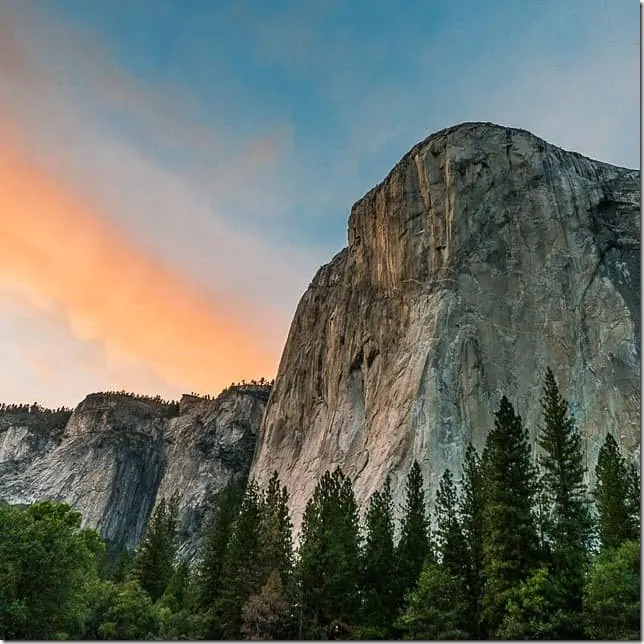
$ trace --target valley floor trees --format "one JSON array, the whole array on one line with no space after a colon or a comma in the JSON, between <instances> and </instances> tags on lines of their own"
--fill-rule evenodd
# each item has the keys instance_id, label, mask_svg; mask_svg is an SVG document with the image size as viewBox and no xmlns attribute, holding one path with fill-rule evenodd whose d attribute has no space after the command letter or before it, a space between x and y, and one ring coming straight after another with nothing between
<instances>
[{"instance_id":1,"label":"valley floor trees","mask_svg":"<svg viewBox=\"0 0 644 644\"><path fill-rule=\"evenodd\" d=\"M535 451L528 442L526 429L509 400L503 396L481 457L470 445L460 472L445 471L434 494L434 529L430 527L425 484L418 462L409 469L396 544L396 522L389 478L360 514L349 478L339 469L324 473L306 507L298 548L294 548L287 492L275 473L264 490L251 481L244 489L232 484L215 499L205 531L201 557L195 567L177 559L177 500L159 502L140 548L106 564L106 545L94 530L81 530L81 516L63 504L48 501L21 508L0 502L0 638L49 639L396 639L640 639L639 475L609 433L600 451L592 495L585 487L581 439L551 371L547 370L542 395L543 417Z\"/></svg>"}]
</instances>

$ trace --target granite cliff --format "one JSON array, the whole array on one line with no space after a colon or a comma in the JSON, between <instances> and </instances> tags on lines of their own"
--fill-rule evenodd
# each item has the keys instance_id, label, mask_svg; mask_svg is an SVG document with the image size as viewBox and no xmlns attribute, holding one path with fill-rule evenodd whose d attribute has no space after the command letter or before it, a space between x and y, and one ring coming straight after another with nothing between
<instances>
[{"instance_id":1,"label":"granite cliff","mask_svg":"<svg viewBox=\"0 0 644 644\"><path fill-rule=\"evenodd\" d=\"M317 273L298 305L260 430L251 476L263 484L275 468L290 491L295 525L299 525L305 505L323 471L339 465L352 477L358 502L363 503L390 473L396 502L402 501L405 474L414 458L420 462L431 494L446 466L459 475L462 456L469 440L481 449L502 394L509 396L534 438L540 422L539 398L545 369L550 366L571 405L584 441L591 475L604 434L611 430L628 453L639 457L640 420L640 174L562 150L525 131L484 123L467 123L436 133L414 147L380 184L353 205L348 225L348 245Z\"/></svg>"},{"instance_id":2,"label":"granite cliff","mask_svg":"<svg viewBox=\"0 0 644 644\"><path fill-rule=\"evenodd\" d=\"M79 404L68 419L59 417L44 423L42 413L0 412L0 499L15 503L27 503L47 498L67 502L82 513L85 525L94 527L117 548L136 546L144 535L148 520L156 504L163 498L179 494L180 554L193 558L201 538L200 528L209 499L233 479L245 481L250 467L258 429L270 388L262 386L237 386L228 389L214 399L185 395L178 404L120 394L90 394Z\"/></svg>"},{"instance_id":3,"label":"granite cliff","mask_svg":"<svg viewBox=\"0 0 644 644\"><path fill-rule=\"evenodd\" d=\"M272 390L262 386L231 387L214 400L185 395L178 404L118 394L91 394L71 413L44 414L0 409L0 499L22 504L45 498L67 501L117 547L133 547L139 542L156 503L179 493L181 553L191 559L196 552L208 499L233 479L244 481L248 474L264 485L275 469L290 492L294 523L297 529L306 503L323 471L339 465L352 477L358 502L362 505L390 473L397 505L402 500L405 474L414 458L420 462L430 494L446 466L458 474L467 443L482 448L501 395L507 394L535 438L540 420L539 396L545 367L550 366L573 409L584 443L591 476L603 436L611 430L626 452L639 459L640 425L640 173L569 153L524 131L483 123L467 123L433 134L406 154L385 180L354 205L349 219L348 246L320 269L298 305Z\"/></svg>"}]
</instances>

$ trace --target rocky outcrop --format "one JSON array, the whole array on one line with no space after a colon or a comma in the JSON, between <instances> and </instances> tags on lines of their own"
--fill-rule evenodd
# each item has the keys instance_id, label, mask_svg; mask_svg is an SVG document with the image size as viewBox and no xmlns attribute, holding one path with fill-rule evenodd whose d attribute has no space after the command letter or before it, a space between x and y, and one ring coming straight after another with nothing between
<instances>
[{"instance_id":1,"label":"rocky outcrop","mask_svg":"<svg viewBox=\"0 0 644 644\"><path fill-rule=\"evenodd\" d=\"M234 387L213 400L184 396L180 404L180 414L169 422L166 437L166 465L157 493L157 499L169 498L175 493L179 494L180 522L180 554L192 557L197 550L202 534L203 518L213 496L233 480L245 482L248 476L260 424L269 394L269 387Z\"/></svg>"},{"instance_id":2,"label":"rocky outcrop","mask_svg":"<svg viewBox=\"0 0 644 644\"><path fill-rule=\"evenodd\" d=\"M35 416L0 413L0 498L13 503L27 503L48 498L67 502L82 513L84 524L96 528L115 548L134 547L140 542L153 508L162 499L177 495L179 500L180 553L193 558L199 544L201 520L211 497L233 479L247 479L258 429L270 389L260 386L230 387L215 399L184 395L179 404L119 394L90 394L77 406L66 424L58 427L38 428Z\"/></svg>"},{"instance_id":3,"label":"rocky outcrop","mask_svg":"<svg viewBox=\"0 0 644 644\"><path fill-rule=\"evenodd\" d=\"M540 421L539 397L546 366L551 366L563 392L570 398L592 472L602 438L610 429L629 453L638 455L640 419L640 172L612 166L557 148L525 131L483 123L467 123L436 133L410 150L384 181L352 206L347 247L319 270L297 308L262 425L250 476L264 483L275 468L289 489L296 527L317 480L325 470L339 465L352 477L358 502L363 503L390 473L396 502L402 502L405 475L413 459L419 460L432 495L445 467L459 475L462 456L469 441L482 448L502 394L508 395L535 438Z\"/></svg>"}]
</instances>

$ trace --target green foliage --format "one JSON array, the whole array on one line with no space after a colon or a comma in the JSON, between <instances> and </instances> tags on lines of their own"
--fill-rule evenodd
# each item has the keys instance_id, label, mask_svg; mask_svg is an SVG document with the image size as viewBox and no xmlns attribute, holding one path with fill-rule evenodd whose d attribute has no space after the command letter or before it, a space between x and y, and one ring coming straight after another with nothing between
<instances>
[{"instance_id":1,"label":"green foliage","mask_svg":"<svg viewBox=\"0 0 644 644\"><path fill-rule=\"evenodd\" d=\"M395 561L393 505L390 477L387 477L381 490L372 495L366 515L366 534L362 557L361 588L363 597L361 616L361 626L371 639L388 639L391 635L391 626L394 622L398 606L395 590L396 559Z\"/></svg>"},{"instance_id":2,"label":"green foliage","mask_svg":"<svg viewBox=\"0 0 644 644\"><path fill-rule=\"evenodd\" d=\"M565 639L570 631L577 631L579 624L575 622L576 616L568 613L562 608L566 602L566 597L563 590L551 576L546 566L542 566L535 570L512 594L508 602L506 614L497 636L502 639L545 639L550 640Z\"/></svg>"},{"instance_id":3,"label":"green foliage","mask_svg":"<svg viewBox=\"0 0 644 644\"><path fill-rule=\"evenodd\" d=\"M44 500L23 509L0 502L0 638L5 639L48 639L80 636L89 613L88 600L88 587L98 579L96 556L103 552L100 540L90 531L80 529L81 515L64 504Z\"/></svg>"},{"instance_id":4,"label":"green foliage","mask_svg":"<svg viewBox=\"0 0 644 644\"><path fill-rule=\"evenodd\" d=\"M163 498L153 513L144 538L135 556L132 573L133 578L137 580L153 601L158 600L164 593L172 577L174 570L173 566L177 548L177 509L178 501L175 497L168 502Z\"/></svg>"},{"instance_id":5,"label":"green foliage","mask_svg":"<svg viewBox=\"0 0 644 644\"><path fill-rule=\"evenodd\" d=\"M190 603L191 587L190 585L191 579L189 563L181 559L174 567L172 576L168 584L160 601L175 611L179 610Z\"/></svg>"},{"instance_id":6,"label":"green foliage","mask_svg":"<svg viewBox=\"0 0 644 644\"><path fill-rule=\"evenodd\" d=\"M583 456L581 438L576 428L573 418L568 415L568 403L560 394L552 371L548 368L546 374L541 405L543 409L544 424L536 442L543 452L539 455L539 464L543 470L542 478L551 513L550 530L550 540L556 550L572 546L584 548L588 539L590 529L587 505L587 491L584 482L585 468L583 464Z\"/></svg>"},{"instance_id":7,"label":"green foliage","mask_svg":"<svg viewBox=\"0 0 644 644\"><path fill-rule=\"evenodd\" d=\"M407 477L400 539L396 549L397 571L397 578L399 585L399 602L401 603L405 593L415 587L421 570L426 559L431 553L429 530L429 517L426 511L423 476L418 462L414 461Z\"/></svg>"},{"instance_id":8,"label":"green foliage","mask_svg":"<svg viewBox=\"0 0 644 644\"><path fill-rule=\"evenodd\" d=\"M263 569L262 582L266 582L273 571L278 571L280 583L289 583L293 569L293 558L292 525L288 505L289 496L286 487L281 487L277 472L274 472L263 495L261 503L261 514L259 532L259 562Z\"/></svg>"},{"instance_id":9,"label":"green foliage","mask_svg":"<svg viewBox=\"0 0 644 644\"><path fill-rule=\"evenodd\" d=\"M437 551L441 564L454 576L459 578L465 583L468 578L468 568L467 564L468 556L466 543L458 511L459 501L452 474L446 469L439 483L439 488L436 494L435 512L437 525L436 536Z\"/></svg>"},{"instance_id":10,"label":"green foliage","mask_svg":"<svg viewBox=\"0 0 644 644\"><path fill-rule=\"evenodd\" d=\"M194 586L189 564L185 561L180 561L175 566L173 575L161 599L155 604L156 618L159 625L159 630L158 634L160 639L193 639L198 632L195 617L193 613L194 605Z\"/></svg>"},{"instance_id":11,"label":"green foliage","mask_svg":"<svg viewBox=\"0 0 644 644\"><path fill-rule=\"evenodd\" d=\"M482 601L483 609L483 619L489 634L493 635L503 620L507 603L514 589L524 581L538 564L539 558L537 530L533 509L536 487L536 473L533 465L527 431L507 398L503 396L495 416L495 426L488 436L482 462L484 481L483 530L483 566L484 584Z\"/></svg>"},{"instance_id":12,"label":"green foliage","mask_svg":"<svg viewBox=\"0 0 644 644\"><path fill-rule=\"evenodd\" d=\"M627 540L637 539L639 535L639 478L634 469L629 467L620 452L613 435L609 432L599 452L596 470L596 485L595 496L598 515L598 530L602 548L614 548L618 547Z\"/></svg>"},{"instance_id":13,"label":"green foliage","mask_svg":"<svg viewBox=\"0 0 644 644\"><path fill-rule=\"evenodd\" d=\"M232 531L234 522L237 516L243 495L242 487L236 483L231 483L219 493L214 501L212 512L206 526L204 547L196 572L196 586L197 604L200 612L205 613L212 608L220 589L220 581L223 562Z\"/></svg>"},{"instance_id":14,"label":"green foliage","mask_svg":"<svg viewBox=\"0 0 644 644\"><path fill-rule=\"evenodd\" d=\"M152 639L155 635L158 628L158 624L151 598L136 580L130 580L121 585L107 607L104 620L98 628L98 634L101 639L112 640L123 640Z\"/></svg>"},{"instance_id":15,"label":"green foliage","mask_svg":"<svg viewBox=\"0 0 644 644\"><path fill-rule=\"evenodd\" d=\"M594 562L585 588L583 601L585 620L586 636L591 639L612 640L641 640L640 610L641 594L640 566L641 562L640 545L639 541L624 541L618 548L606 548Z\"/></svg>"},{"instance_id":16,"label":"green foliage","mask_svg":"<svg viewBox=\"0 0 644 644\"><path fill-rule=\"evenodd\" d=\"M240 508L239 513L233 525L231 536L224 556L220 580L220 590L214 603L213 622L217 639L241 639L242 607L250 595L261 586L263 568L259 563L260 548L259 533L262 511L259 491L257 486L252 480L247 487Z\"/></svg>"},{"instance_id":17,"label":"green foliage","mask_svg":"<svg viewBox=\"0 0 644 644\"><path fill-rule=\"evenodd\" d=\"M299 607L302 632L305 637L318 637L328 632L334 622L352 625L357 622L359 599L357 586L360 562L359 557L360 549L358 512L350 479L349 480L338 467L332 474L327 471L319 482L304 512L299 553L298 572L300 588Z\"/></svg>"},{"instance_id":18,"label":"green foliage","mask_svg":"<svg viewBox=\"0 0 644 644\"><path fill-rule=\"evenodd\" d=\"M179 401L169 401L164 399L158 395L152 396L130 392L124 390L114 391L110 391L98 392L90 396L97 398L108 396L120 396L128 398L135 401L138 401L155 404L162 409L159 409L165 417L171 418L177 416L179 413Z\"/></svg>"},{"instance_id":19,"label":"green foliage","mask_svg":"<svg viewBox=\"0 0 644 644\"><path fill-rule=\"evenodd\" d=\"M552 371L547 369L541 404L543 409L544 423L537 442L542 451L539 457L539 463L542 469L541 481L543 488L542 497L545 504L545 515L544 530L545 540L551 553L552 572L561 591L558 596L563 603L550 608L569 613L566 623L572 627L577 623L577 631L559 631L558 637L581 637L581 599L592 528L588 502L588 495L584 480L585 471L581 439L573 420L568 414L568 404L560 394Z\"/></svg>"},{"instance_id":20,"label":"green foliage","mask_svg":"<svg viewBox=\"0 0 644 644\"><path fill-rule=\"evenodd\" d=\"M463 465L462 494L460 501L460 512L462 528L466 549L464 560L466 572L466 590L468 602L469 631L479 639L483 634L481 627L481 607L483 583L483 531L484 483L480 458L473 446L469 444L467 448Z\"/></svg>"},{"instance_id":21,"label":"green foliage","mask_svg":"<svg viewBox=\"0 0 644 644\"><path fill-rule=\"evenodd\" d=\"M632 462L627 465L627 481L626 508L630 521L629 523L631 532L630 538L638 538L640 534L641 488L640 472L638 466Z\"/></svg>"},{"instance_id":22,"label":"green foliage","mask_svg":"<svg viewBox=\"0 0 644 644\"><path fill-rule=\"evenodd\" d=\"M32 404L12 404L0 403L0 413L9 416L9 420L15 424L25 424L32 430L46 435L58 433L63 431L73 411L66 407L60 407L56 409L47 409L35 402Z\"/></svg>"},{"instance_id":23,"label":"green foliage","mask_svg":"<svg viewBox=\"0 0 644 644\"><path fill-rule=\"evenodd\" d=\"M109 580L103 580L97 579L92 583L86 585L86 598L88 606L88 610L84 624L82 639L94 640L103 638L99 632L100 627L107 619L107 614L109 609L114 603L120 586Z\"/></svg>"},{"instance_id":24,"label":"green foliage","mask_svg":"<svg viewBox=\"0 0 644 644\"><path fill-rule=\"evenodd\" d=\"M382 639L398 637L433 639L569 639L574 638L639 639L640 579L639 528L640 479L638 469L622 457L610 433L599 454L596 496L602 549L593 560L589 549L590 522L580 439L553 376L548 369L541 398L545 418L538 438L540 479L534 467L526 431L506 397L502 399L481 460L470 444L464 458L461 496L449 469L443 473L436 494L435 553L430 536L421 469L415 461L407 476L399 543L395 548L393 506L390 479L370 499L364 518L364 545L361 549L357 507L350 480L339 469L324 474L307 504L302 523L298 556L294 558L288 493L275 472L263 492L251 481L245 491L233 484L218 496L207 527L201 557L193 573L186 561L176 561L177 500L159 502L138 552L107 556L106 544L94 530L81 530L81 516L62 503L45 502L22 508L0 503L0 637L34 639L281 639L326 638ZM40 414L37 407L5 412Z\"/></svg>"},{"instance_id":25,"label":"green foliage","mask_svg":"<svg viewBox=\"0 0 644 644\"><path fill-rule=\"evenodd\" d=\"M135 552L126 549L119 552L116 556L112 565L109 570L108 575L111 581L115 583L121 583L123 582L132 575L135 558Z\"/></svg>"},{"instance_id":26,"label":"green foliage","mask_svg":"<svg viewBox=\"0 0 644 644\"><path fill-rule=\"evenodd\" d=\"M407 596L407 607L398 621L398 625L408 639L437 640L448 639L468 639L470 635L467 630L468 599L461 578L453 576L446 566L428 561L423 567L416 587Z\"/></svg>"}]
</instances>

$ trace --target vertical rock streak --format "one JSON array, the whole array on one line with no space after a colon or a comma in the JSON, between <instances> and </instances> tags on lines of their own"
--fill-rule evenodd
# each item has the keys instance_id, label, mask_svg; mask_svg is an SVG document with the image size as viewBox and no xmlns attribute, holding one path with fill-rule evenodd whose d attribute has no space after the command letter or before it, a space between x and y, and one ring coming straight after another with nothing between
<instances>
[{"instance_id":1,"label":"vertical rock streak","mask_svg":"<svg viewBox=\"0 0 644 644\"><path fill-rule=\"evenodd\" d=\"M458 479L463 452L470 439L480 449L493 422L493 413L503 392L513 400L534 438L540 421L539 397L545 369L549 364L573 403L579 427L585 438L589 467L594 467L599 444L608 430L621 436L623 446L634 454L639 446L640 172L611 166L550 145L527 132L483 123L468 123L437 133L413 148L382 182L352 207L348 229L348 247L319 270L297 308L262 425L251 476L265 482L275 468L290 491L296 526L317 480L325 470L340 464L353 479L358 502L364 502L391 472L395 500L401 501L405 474L413 458L421 462L428 487L434 491L444 468L450 466Z\"/></svg>"}]
</instances>

